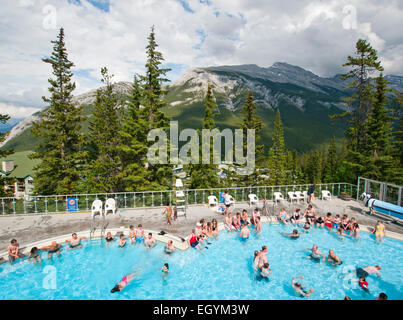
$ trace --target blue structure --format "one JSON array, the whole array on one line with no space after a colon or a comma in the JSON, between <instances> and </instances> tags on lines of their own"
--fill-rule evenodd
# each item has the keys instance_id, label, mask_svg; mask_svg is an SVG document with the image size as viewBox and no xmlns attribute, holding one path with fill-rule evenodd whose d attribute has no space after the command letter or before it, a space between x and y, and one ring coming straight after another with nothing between
<instances>
[{"instance_id":1,"label":"blue structure","mask_svg":"<svg viewBox=\"0 0 403 320\"><path fill-rule=\"evenodd\" d=\"M381 213L401 219L403 220L403 207L386 202L374 199L369 200L369 207L372 208Z\"/></svg>"}]
</instances>

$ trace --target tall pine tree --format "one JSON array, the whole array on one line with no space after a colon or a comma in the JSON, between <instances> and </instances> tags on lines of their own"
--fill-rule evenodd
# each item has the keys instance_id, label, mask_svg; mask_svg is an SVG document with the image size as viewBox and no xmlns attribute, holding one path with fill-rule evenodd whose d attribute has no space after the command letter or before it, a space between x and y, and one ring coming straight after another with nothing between
<instances>
[{"instance_id":1,"label":"tall pine tree","mask_svg":"<svg viewBox=\"0 0 403 320\"><path fill-rule=\"evenodd\" d=\"M86 180L87 192L94 193L102 192L107 193L111 193L121 191L121 173L123 169L120 154L117 147L120 143L120 138L118 134L120 127L120 123L118 113L120 102L117 95L113 90L113 82L112 84L113 75L109 75L107 68L105 66L101 71L103 87L97 90L94 112L90 122L89 131L89 144L93 150L92 155L87 170Z\"/></svg>"},{"instance_id":2,"label":"tall pine tree","mask_svg":"<svg viewBox=\"0 0 403 320\"><path fill-rule=\"evenodd\" d=\"M273 185L283 185L286 181L286 152L285 145L283 128L279 109L277 111L276 116L274 124L274 130L272 140L273 144L269 151L269 165L270 183Z\"/></svg>"},{"instance_id":3,"label":"tall pine tree","mask_svg":"<svg viewBox=\"0 0 403 320\"><path fill-rule=\"evenodd\" d=\"M35 187L34 192L42 194L69 194L76 191L80 182L85 158L85 152L83 148L84 140L84 136L80 131L82 121L86 118L82 116L82 107L76 107L72 101L75 84L72 80L72 75L71 68L75 65L69 61L65 45L63 28L61 27L57 40L52 42L54 45L52 54L50 58L43 59L44 62L51 65L54 77L48 80L50 85L49 90L50 98L43 97L44 102L48 104L47 108L41 115L41 119L37 122L33 123L32 132L36 137L40 138L40 143L36 146L35 152L29 156L34 159L39 159L40 163L34 167L35 181Z\"/></svg>"}]
</instances>

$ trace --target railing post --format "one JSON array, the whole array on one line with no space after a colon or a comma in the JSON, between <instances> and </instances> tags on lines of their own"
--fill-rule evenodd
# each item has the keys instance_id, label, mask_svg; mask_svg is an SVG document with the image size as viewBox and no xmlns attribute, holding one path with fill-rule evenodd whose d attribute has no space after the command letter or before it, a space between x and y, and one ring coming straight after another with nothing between
<instances>
[{"instance_id":1,"label":"railing post","mask_svg":"<svg viewBox=\"0 0 403 320\"><path fill-rule=\"evenodd\" d=\"M2 199L2 213L4 216L5 212L4 199Z\"/></svg>"},{"instance_id":2,"label":"railing post","mask_svg":"<svg viewBox=\"0 0 403 320\"><path fill-rule=\"evenodd\" d=\"M48 213L48 208L47 204L48 200L47 202L47 197L45 197L45 213Z\"/></svg>"},{"instance_id":3,"label":"railing post","mask_svg":"<svg viewBox=\"0 0 403 320\"><path fill-rule=\"evenodd\" d=\"M16 213L15 202L15 198L13 198L13 212L14 216Z\"/></svg>"},{"instance_id":4,"label":"railing post","mask_svg":"<svg viewBox=\"0 0 403 320\"><path fill-rule=\"evenodd\" d=\"M152 192L152 207L154 207L154 192Z\"/></svg>"},{"instance_id":5,"label":"railing post","mask_svg":"<svg viewBox=\"0 0 403 320\"><path fill-rule=\"evenodd\" d=\"M57 213L58 211L58 199L56 195L55 197L55 209Z\"/></svg>"},{"instance_id":6,"label":"railing post","mask_svg":"<svg viewBox=\"0 0 403 320\"><path fill-rule=\"evenodd\" d=\"M23 204L24 210L24 214L28 213L26 211L26 201L24 197Z\"/></svg>"}]
</instances>

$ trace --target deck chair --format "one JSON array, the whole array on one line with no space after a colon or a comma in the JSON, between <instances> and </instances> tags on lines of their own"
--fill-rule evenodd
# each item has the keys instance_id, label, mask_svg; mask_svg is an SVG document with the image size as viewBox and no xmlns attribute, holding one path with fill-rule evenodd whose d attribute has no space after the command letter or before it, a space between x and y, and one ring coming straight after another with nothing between
<instances>
[{"instance_id":1,"label":"deck chair","mask_svg":"<svg viewBox=\"0 0 403 320\"><path fill-rule=\"evenodd\" d=\"M296 196L298 201L303 200L305 200L305 197L301 191L295 191L294 193Z\"/></svg>"},{"instance_id":2,"label":"deck chair","mask_svg":"<svg viewBox=\"0 0 403 320\"><path fill-rule=\"evenodd\" d=\"M111 198L108 198L105 203L105 217L110 211L115 217L116 213L116 203L115 199Z\"/></svg>"},{"instance_id":3,"label":"deck chair","mask_svg":"<svg viewBox=\"0 0 403 320\"><path fill-rule=\"evenodd\" d=\"M102 205L103 207L102 201L98 199L94 200L91 206L91 217L94 218L94 216L99 214L102 217L104 213L103 212Z\"/></svg>"},{"instance_id":4,"label":"deck chair","mask_svg":"<svg viewBox=\"0 0 403 320\"><path fill-rule=\"evenodd\" d=\"M208 197L208 203L209 207L214 206L218 206L218 200L216 196L212 195L211 195L209 196Z\"/></svg>"},{"instance_id":5,"label":"deck chair","mask_svg":"<svg viewBox=\"0 0 403 320\"><path fill-rule=\"evenodd\" d=\"M250 194L248 195L249 201L249 205L251 206L252 204L256 204L257 206L259 199L258 201L258 196L257 198L256 194Z\"/></svg>"},{"instance_id":6,"label":"deck chair","mask_svg":"<svg viewBox=\"0 0 403 320\"><path fill-rule=\"evenodd\" d=\"M294 193L296 192L288 192L288 197L292 204L293 200L296 200L298 203L298 198L296 194Z\"/></svg>"},{"instance_id":7,"label":"deck chair","mask_svg":"<svg viewBox=\"0 0 403 320\"><path fill-rule=\"evenodd\" d=\"M322 190L322 200L329 199L330 201L331 197L331 193L327 190Z\"/></svg>"},{"instance_id":8,"label":"deck chair","mask_svg":"<svg viewBox=\"0 0 403 320\"><path fill-rule=\"evenodd\" d=\"M275 203L286 200L284 198L284 197L281 192L274 192L273 194L275 198L274 199Z\"/></svg>"}]
</instances>

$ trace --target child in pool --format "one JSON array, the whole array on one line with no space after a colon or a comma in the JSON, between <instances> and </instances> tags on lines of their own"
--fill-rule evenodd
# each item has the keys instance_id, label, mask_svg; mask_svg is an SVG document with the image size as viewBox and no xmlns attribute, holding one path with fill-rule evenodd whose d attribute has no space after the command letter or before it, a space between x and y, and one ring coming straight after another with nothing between
<instances>
[{"instance_id":1,"label":"child in pool","mask_svg":"<svg viewBox=\"0 0 403 320\"><path fill-rule=\"evenodd\" d=\"M162 272L162 276L164 279L168 276L169 272L169 267L168 263L165 263L163 267L159 269L158 268L158 272Z\"/></svg>"},{"instance_id":2,"label":"child in pool","mask_svg":"<svg viewBox=\"0 0 403 320\"><path fill-rule=\"evenodd\" d=\"M112 288L111 293L118 292L119 292L131 281L135 278L135 274L133 273L128 275L127 275L123 277L121 281Z\"/></svg>"},{"instance_id":3,"label":"child in pool","mask_svg":"<svg viewBox=\"0 0 403 320\"><path fill-rule=\"evenodd\" d=\"M126 239L124 238L124 234L121 234L120 236L119 243L119 247L124 247L126 243Z\"/></svg>"}]
</instances>

